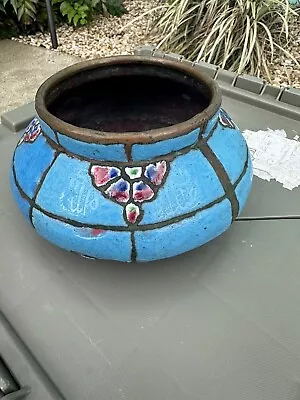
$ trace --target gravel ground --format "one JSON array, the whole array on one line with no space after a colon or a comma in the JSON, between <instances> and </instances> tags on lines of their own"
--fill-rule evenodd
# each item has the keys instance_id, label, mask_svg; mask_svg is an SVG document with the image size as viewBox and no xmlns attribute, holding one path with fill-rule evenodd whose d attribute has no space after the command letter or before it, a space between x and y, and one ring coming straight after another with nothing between
<instances>
[{"instance_id":1,"label":"gravel ground","mask_svg":"<svg viewBox=\"0 0 300 400\"><path fill-rule=\"evenodd\" d=\"M300 12L299 16L295 18L293 22L289 26L291 39L290 44L287 49L292 55L298 63L298 64L294 61L286 56L275 55L273 64L268 65L272 75L271 83L277 86L291 86L296 87L300 89ZM266 80L268 80L267 77L262 77Z\"/></svg>"},{"instance_id":2,"label":"gravel ground","mask_svg":"<svg viewBox=\"0 0 300 400\"><path fill-rule=\"evenodd\" d=\"M126 27L132 20L144 13L148 12L154 7L162 3L162 0L128 0L123 3L129 12L120 18L111 16L107 18L101 15L94 20L89 26L74 28L66 25L58 28L57 33L59 44L57 51L61 51L73 55L79 56L85 59L90 59L105 56L123 54L132 54L135 48L140 45L149 44L146 39L146 32L154 18L154 14L148 14ZM51 42L49 34L36 33L38 34L16 38L12 39L28 44L36 46L42 46L51 50Z\"/></svg>"},{"instance_id":3,"label":"gravel ground","mask_svg":"<svg viewBox=\"0 0 300 400\"><path fill-rule=\"evenodd\" d=\"M128 0L124 2L128 12L120 18L112 17L106 18L102 16L97 17L89 26L75 29L66 25L57 29L59 44L58 51L88 59L111 55L126 54L132 54L135 48L140 45L149 44L155 45L147 35L148 29L155 16L149 13L135 20L135 18L149 11L154 7L162 4L164 0ZM263 79L277 86L293 86L300 89L300 67L297 63L285 56L275 55L273 64L269 65L271 73L271 81L267 76L263 76ZM290 24L291 44L288 49L300 65L300 16ZM15 38L12 39L27 44L44 47L50 49L51 47L50 35L38 33L34 35Z\"/></svg>"}]
</instances>

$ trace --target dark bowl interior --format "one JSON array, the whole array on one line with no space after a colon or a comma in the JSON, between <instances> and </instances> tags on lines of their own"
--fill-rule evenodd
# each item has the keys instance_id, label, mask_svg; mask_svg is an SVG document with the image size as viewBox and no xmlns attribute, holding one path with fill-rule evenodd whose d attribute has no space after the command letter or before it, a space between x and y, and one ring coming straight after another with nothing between
<instances>
[{"instance_id":1,"label":"dark bowl interior","mask_svg":"<svg viewBox=\"0 0 300 400\"><path fill-rule=\"evenodd\" d=\"M133 132L144 131L171 126L188 120L208 107L212 98L211 90L208 86L182 71L161 65L134 64L129 64L102 66L96 68L84 70L65 78L47 93L46 100L46 106L51 114L68 123L79 127L108 132Z\"/></svg>"}]
</instances>

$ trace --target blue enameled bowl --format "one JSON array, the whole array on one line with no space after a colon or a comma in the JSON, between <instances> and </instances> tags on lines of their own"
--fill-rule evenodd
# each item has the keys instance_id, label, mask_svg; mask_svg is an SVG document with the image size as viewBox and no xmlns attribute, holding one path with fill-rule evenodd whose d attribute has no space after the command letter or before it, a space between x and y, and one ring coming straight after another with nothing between
<instances>
[{"instance_id":1,"label":"blue enameled bowl","mask_svg":"<svg viewBox=\"0 0 300 400\"><path fill-rule=\"evenodd\" d=\"M36 116L25 131L14 152L11 171L11 184L14 197L21 212L41 236L59 247L88 257L124 261L149 261L171 257L198 247L222 234L242 211L250 191L252 180L252 166L247 145L239 129L221 106L221 96L216 83L200 71L184 63L158 59L133 56L122 56L78 63L52 76L39 88L36 98Z\"/></svg>"}]
</instances>

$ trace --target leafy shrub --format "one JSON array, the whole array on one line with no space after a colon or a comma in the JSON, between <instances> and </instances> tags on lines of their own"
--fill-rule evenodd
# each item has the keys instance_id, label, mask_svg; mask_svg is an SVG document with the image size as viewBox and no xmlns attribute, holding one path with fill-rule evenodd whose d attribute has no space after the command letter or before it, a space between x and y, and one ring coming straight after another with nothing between
<instances>
[{"instance_id":1,"label":"leafy shrub","mask_svg":"<svg viewBox=\"0 0 300 400\"><path fill-rule=\"evenodd\" d=\"M89 0L78 0L74 1L66 0L52 0L53 4L60 4L60 12L62 16L67 18L68 24L76 26L79 24L82 25L86 25L88 21L90 21L94 11L95 9L96 11L99 1L95 0L87 1Z\"/></svg>"},{"instance_id":2,"label":"leafy shrub","mask_svg":"<svg viewBox=\"0 0 300 400\"><path fill-rule=\"evenodd\" d=\"M16 26L14 18L7 12L6 11L0 1L0 39L7 38L8 38L17 34L18 30Z\"/></svg>"},{"instance_id":3,"label":"leafy shrub","mask_svg":"<svg viewBox=\"0 0 300 400\"><path fill-rule=\"evenodd\" d=\"M48 25L46 8L44 0L0 0L0 38L11 36L17 34L31 33L37 30L44 30ZM116 16L120 16L127 11L123 5L123 0L52 0L54 18L56 23L66 22L68 24L73 26L84 25L90 22L93 16L97 13L102 13L106 15L110 14Z\"/></svg>"},{"instance_id":4,"label":"leafy shrub","mask_svg":"<svg viewBox=\"0 0 300 400\"><path fill-rule=\"evenodd\" d=\"M118 16L119 17L123 15L126 11L125 7L123 5L123 0L102 0L102 2L101 6L103 11L114 16Z\"/></svg>"},{"instance_id":5,"label":"leafy shrub","mask_svg":"<svg viewBox=\"0 0 300 400\"><path fill-rule=\"evenodd\" d=\"M205 61L239 73L248 72L259 76L264 71L269 77L268 62L273 60L274 51L283 53L288 56L292 57L285 49L289 39L289 32L288 25L291 18L295 13L289 4L289 0L168 0L160 16L156 22L157 35L155 39L159 42L158 47L181 54L191 61Z\"/></svg>"}]
</instances>

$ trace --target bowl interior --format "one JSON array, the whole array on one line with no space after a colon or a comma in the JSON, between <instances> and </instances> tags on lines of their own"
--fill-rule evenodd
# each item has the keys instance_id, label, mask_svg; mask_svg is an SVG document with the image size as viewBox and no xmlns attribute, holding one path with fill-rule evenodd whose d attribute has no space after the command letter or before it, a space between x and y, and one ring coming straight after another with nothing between
<instances>
[{"instance_id":1,"label":"bowl interior","mask_svg":"<svg viewBox=\"0 0 300 400\"><path fill-rule=\"evenodd\" d=\"M138 132L167 127L186 121L200 113L209 106L212 96L212 89L206 84L180 70L175 69L162 65L150 65L138 63L109 65L102 65L92 69L83 70L65 77L48 91L45 101L49 112L60 119L74 126L105 132Z\"/></svg>"}]
</instances>

